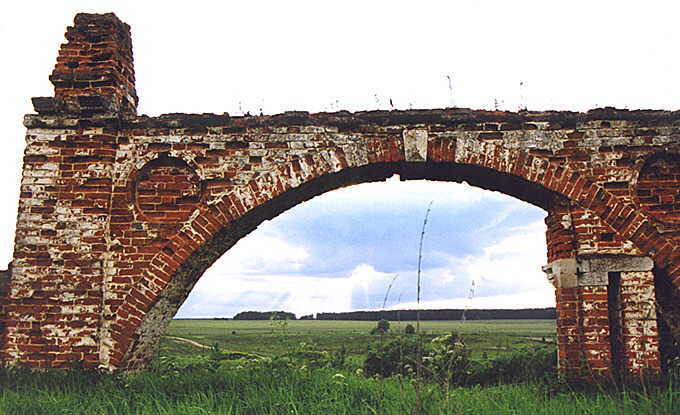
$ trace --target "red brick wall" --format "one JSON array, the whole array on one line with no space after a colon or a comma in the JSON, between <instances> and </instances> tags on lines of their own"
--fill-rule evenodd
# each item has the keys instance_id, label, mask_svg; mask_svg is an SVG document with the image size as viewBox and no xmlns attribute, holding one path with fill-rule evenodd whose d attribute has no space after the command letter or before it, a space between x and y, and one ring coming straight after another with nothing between
<instances>
[{"instance_id":1,"label":"red brick wall","mask_svg":"<svg viewBox=\"0 0 680 415\"><path fill-rule=\"evenodd\" d=\"M608 303L607 286L592 286L588 287L560 288L556 289L557 311L558 315L557 324L558 364L566 377L573 378L609 377L611 373L611 348L609 334Z\"/></svg>"}]
</instances>

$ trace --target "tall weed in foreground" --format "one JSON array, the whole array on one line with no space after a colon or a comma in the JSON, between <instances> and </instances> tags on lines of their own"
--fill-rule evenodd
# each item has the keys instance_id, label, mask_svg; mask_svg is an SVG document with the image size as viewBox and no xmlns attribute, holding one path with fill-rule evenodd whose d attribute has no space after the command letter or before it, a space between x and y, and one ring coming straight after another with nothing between
<instances>
[{"instance_id":1,"label":"tall weed in foreground","mask_svg":"<svg viewBox=\"0 0 680 415\"><path fill-rule=\"evenodd\" d=\"M424 218L420 237L417 268L417 296L416 327L416 331L418 342L418 355L416 365L416 380L415 384L416 396L416 406L413 411L414 414L419 415L422 413L422 380L423 344L422 334L420 330L420 308L421 286L421 276L422 254L422 250L426 227L433 201L430 201Z\"/></svg>"}]
</instances>

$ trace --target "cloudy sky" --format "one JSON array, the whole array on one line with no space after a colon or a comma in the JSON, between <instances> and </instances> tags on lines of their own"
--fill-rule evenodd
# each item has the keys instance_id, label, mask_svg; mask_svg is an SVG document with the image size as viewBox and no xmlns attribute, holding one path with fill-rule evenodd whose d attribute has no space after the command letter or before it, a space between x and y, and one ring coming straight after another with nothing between
<instances>
[{"instance_id":1,"label":"cloudy sky","mask_svg":"<svg viewBox=\"0 0 680 415\"><path fill-rule=\"evenodd\" d=\"M0 130L4 138L0 161L3 167L4 204L0 205L0 266L11 260L23 142L22 115L32 112L30 97L53 95L49 79L65 29L77 12L114 12L132 27L140 114L157 115L170 112L257 113L273 114L288 110L310 111L390 109L390 98L397 109L459 107L517 110L521 105L531 110L562 109L582 111L597 107L676 109L680 106L678 2L670 1L453 1L237 1L50 1L0 3L0 43L3 59L0 69ZM428 202L433 201L423 252L423 307L524 307L553 305L552 290L539 269L545 262L544 211L501 194L476 189L463 184L391 180L385 183L361 185L331 192L299 205L260 227L230 250L203 276L178 315L183 316L229 316L243 309L284 309L300 313L381 308L390 282L394 280L386 306L409 307L414 304L419 232ZM473 281L476 289L472 302L466 299Z\"/></svg>"}]
</instances>

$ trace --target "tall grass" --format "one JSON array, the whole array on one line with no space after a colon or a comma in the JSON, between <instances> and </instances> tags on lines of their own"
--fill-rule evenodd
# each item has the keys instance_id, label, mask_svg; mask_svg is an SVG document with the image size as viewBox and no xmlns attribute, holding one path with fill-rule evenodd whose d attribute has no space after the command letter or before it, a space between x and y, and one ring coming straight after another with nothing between
<instances>
[{"instance_id":1,"label":"tall grass","mask_svg":"<svg viewBox=\"0 0 680 415\"><path fill-rule=\"evenodd\" d=\"M323 368L311 370L297 367L272 368L264 366L237 369L164 371L144 373L126 377L75 371L36 373L20 370L0 369L0 414L16 415L31 414L243 414L410 414L418 404L414 387L410 379L397 376L385 380L381 387L377 380L352 373ZM422 386L421 412L429 414L598 414L680 414L680 392L671 385L642 392L630 391L589 393L555 389L533 384L446 389L427 383Z\"/></svg>"}]
</instances>

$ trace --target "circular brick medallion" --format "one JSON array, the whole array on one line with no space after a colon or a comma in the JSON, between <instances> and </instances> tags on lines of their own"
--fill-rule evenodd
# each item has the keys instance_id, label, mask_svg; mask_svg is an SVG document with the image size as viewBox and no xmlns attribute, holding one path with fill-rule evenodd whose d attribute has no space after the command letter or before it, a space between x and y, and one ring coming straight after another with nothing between
<instances>
[{"instance_id":1,"label":"circular brick medallion","mask_svg":"<svg viewBox=\"0 0 680 415\"><path fill-rule=\"evenodd\" d=\"M203 192L200 180L195 170L185 162L179 158L164 156L151 161L138 171L133 184L133 201L138 212L142 214L148 222L159 223L174 223L186 221L200 204Z\"/></svg>"},{"instance_id":2,"label":"circular brick medallion","mask_svg":"<svg viewBox=\"0 0 680 415\"><path fill-rule=\"evenodd\" d=\"M636 194L640 207L647 213L663 223L680 224L680 154L660 154L647 159L640 172L636 189Z\"/></svg>"}]
</instances>

